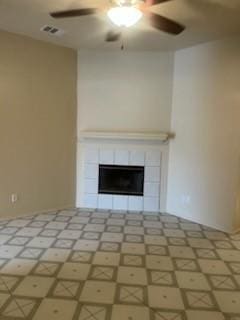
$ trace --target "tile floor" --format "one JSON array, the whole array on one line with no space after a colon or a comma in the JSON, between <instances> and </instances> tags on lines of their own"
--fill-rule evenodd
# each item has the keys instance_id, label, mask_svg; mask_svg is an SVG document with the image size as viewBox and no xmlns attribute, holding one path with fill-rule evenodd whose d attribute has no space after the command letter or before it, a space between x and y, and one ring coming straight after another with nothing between
<instances>
[{"instance_id":1,"label":"tile floor","mask_svg":"<svg viewBox=\"0 0 240 320\"><path fill-rule=\"evenodd\" d=\"M228 235L197 224L168 215L149 213L125 213L106 211L89 211L77 210L67 210L7 221L0 221L0 320L22 319L45 320L187 320L240 320L240 234Z\"/></svg>"}]
</instances>

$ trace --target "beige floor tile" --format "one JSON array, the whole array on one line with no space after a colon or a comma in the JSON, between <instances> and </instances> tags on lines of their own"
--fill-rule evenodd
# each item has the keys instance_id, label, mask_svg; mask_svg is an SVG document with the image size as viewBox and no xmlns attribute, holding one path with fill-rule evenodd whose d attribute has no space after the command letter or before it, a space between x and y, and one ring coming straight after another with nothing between
<instances>
[{"instance_id":1,"label":"beige floor tile","mask_svg":"<svg viewBox=\"0 0 240 320\"><path fill-rule=\"evenodd\" d=\"M74 250L91 251L95 251L93 252L97 251L99 245L99 241L95 240L84 240L80 239L82 240L78 240L75 244L73 248Z\"/></svg>"},{"instance_id":2,"label":"beige floor tile","mask_svg":"<svg viewBox=\"0 0 240 320\"><path fill-rule=\"evenodd\" d=\"M192 248L191 247L183 246L169 246L169 252L171 257L182 258L190 259L194 259L195 258L195 254Z\"/></svg>"},{"instance_id":3,"label":"beige floor tile","mask_svg":"<svg viewBox=\"0 0 240 320\"><path fill-rule=\"evenodd\" d=\"M109 225L120 226L124 226L125 224L125 219L118 219L110 218L108 219L106 224Z\"/></svg>"},{"instance_id":4,"label":"beige floor tile","mask_svg":"<svg viewBox=\"0 0 240 320\"><path fill-rule=\"evenodd\" d=\"M113 308L112 313L111 320L150 320L150 313L148 308L144 306L139 306L119 305L114 305Z\"/></svg>"},{"instance_id":5,"label":"beige floor tile","mask_svg":"<svg viewBox=\"0 0 240 320\"><path fill-rule=\"evenodd\" d=\"M122 242L123 238L123 234L119 233L104 232L101 237L101 241L117 242Z\"/></svg>"},{"instance_id":6,"label":"beige floor tile","mask_svg":"<svg viewBox=\"0 0 240 320\"><path fill-rule=\"evenodd\" d=\"M184 231L177 229L164 229L164 235L168 237L172 237L183 238L185 237L185 235Z\"/></svg>"},{"instance_id":7,"label":"beige floor tile","mask_svg":"<svg viewBox=\"0 0 240 320\"><path fill-rule=\"evenodd\" d=\"M140 266L140 267L144 265L144 256L138 255L122 255L122 264L126 266Z\"/></svg>"},{"instance_id":8,"label":"beige floor tile","mask_svg":"<svg viewBox=\"0 0 240 320\"><path fill-rule=\"evenodd\" d=\"M122 254L123 253L129 254L144 255L146 251L145 246L144 244L134 243L130 243L124 242L126 243L122 243L121 250Z\"/></svg>"},{"instance_id":9,"label":"beige floor tile","mask_svg":"<svg viewBox=\"0 0 240 320\"><path fill-rule=\"evenodd\" d=\"M173 275L171 272L167 272L159 271L153 270L155 271L150 271L150 281L152 284L159 285L167 286L168 285L172 285L174 284Z\"/></svg>"},{"instance_id":10,"label":"beige floor tile","mask_svg":"<svg viewBox=\"0 0 240 320\"><path fill-rule=\"evenodd\" d=\"M142 285L146 285L147 283L147 276L146 271L144 268L134 267L129 267L121 266L118 269L117 283L131 284Z\"/></svg>"},{"instance_id":11,"label":"beige floor tile","mask_svg":"<svg viewBox=\"0 0 240 320\"><path fill-rule=\"evenodd\" d=\"M15 298L11 298L10 302L7 305L2 312L3 319L5 319L5 315L7 319L24 319L28 318L28 317L36 305L38 303L32 299L22 298L16 297L18 298L13 297Z\"/></svg>"},{"instance_id":12,"label":"beige floor tile","mask_svg":"<svg viewBox=\"0 0 240 320\"><path fill-rule=\"evenodd\" d=\"M21 229L15 234L18 236L23 236L34 237L38 235L42 230L42 228L34 228L30 227L26 227Z\"/></svg>"},{"instance_id":13,"label":"beige floor tile","mask_svg":"<svg viewBox=\"0 0 240 320\"><path fill-rule=\"evenodd\" d=\"M16 246L2 245L0 248L0 257L3 258L7 259L11 259L17 256L18 253L24 249L24 247L20 246Z\"/></svg>"},{"instance_id":14,"label":"beige floor tile","mask_svg":"<svg viewBox=\"0 0 240 320\"><path fill-rule=\"evenodd\" d=\"M53 296L60 297L64 298L64 297L68 298L72 298L76 297L76 295L79 289L80 285L80 283L76 281L73 281L59 280L56 285L53 292Z\"/></svg>"},{"instance_id":15,"label":"beige floor tile","mask_svg":"<svg viewBox=\"0 0 240 320\"><path fill-rule=\"evenodd\" d=\"M0 293L0 309L10 297L10 294L6 293Z\"/></svg>"},{"instance_id":16,"label":"beige floor tile","mask_svg":"<svg viewBox=\"0 0 240 320\"><path fill-rule=\"evenodd\" d=\"M4 274L21 275L23 276L29 274L30 272L36 264L37 262L36 260L24 259L12 259L6 265L5 264L1 270L1 273Z\"/></svg>"},{"instance_id":17,"label":"beige floor tile","mask_svg":"<svg viewBox=\"0 0 240 320\"><path fill-rule=\"evenodd\" d=\"M189 310L185 313L187 314L187 319L190 320L226 320L221 312L209 311L199 311Z\"/></svg>"},{"instance_id":18,"label":"beige floor tile","mask_svg":"<svg viewBox=\"0 0 240 320\"><path fill-rule=\"evenodd\" d=\"M83 304L81 307L81 308L78 320L108 320L109 318L108 311L109 313L109 308L103 305L93 305Z\"/></svg>"},{"instance_id":19,"label":"beige floor tile","mask_svg":"<svg viewBox=\"0 0 240 320\"><path fill-rule=\"evenodd\" d=\"M114 300L116 288L116 283L114 282L99 281L87 280L84 285L79 299L81 301L79 302L84 302L108 304L112 304Z\"/></svg>"},{"instance_id":20,"label":"beige floor tile","mask_svg":"<svg viewBox=\"0 0 240 320\"><path fill-rule=\"evenodd\" d=\"M84 227L84 231L88 231L99 232L103 232L105 228L105 225L103 224L89 224Z\"/></svg>"},{"instance_id":21,"label":"beige floor tile","mask_svg":"<svg viewBox=\"0 0 240 320\"><path fill-rule=\"evenodd\" d=\"M137 304L142 305L147 303L146 300L147 291L146 293L146 287L138 286L121 285L119 288L118 299L120 303L133 304Z\"/></svg>"},{"instance_id":22,"label":"beige floor tile","mask_svg":"<svg viewBox=\"0 0 240 320\"><path fill-rule=\"evenodd\" d=\"M50 276L54 276L57 272L60 267L60 265L59 263L43 262L39 262L33 272L33 273L37 275Z\"/></svg>"},{"instance_id":23,"label":"beige floor tile","mask_svg":"<svg viewBox=\"0 0 240 320\"><path fill-rule=\"evenodd\" d=\"M77 302L75 301L71 301L60 299L44 299L41 303L36 313L33 318L33 320L41 320L45 319L58 320L72 320L74 314L77 306Z\"/></svg>"},{"instance_id":24,"label":"beige floor tile","mask_svg":"<svg viewBox=\"0 0 240 320\"><path fill-rule=\"evenodd\" d=\"M230 274L230 271L226 264L222 261L221 260L199 259L198 262L200 266L202 272L208 274L222 274L222 275L226 274Z\"/></svg>"},{"instance_id":25,"label":"beige floor tile","mask_svg":"<svg viewBox=\"0 0 240 320\"><path fill-rule=\"evenodd\" d=\"M140 235L144 235L144 228L142 227L126 226L124 228L124 232L125 234Z\"/></svg>"},{"instance_id":26,"label":"beige floor tile","mask_svg":"<svg viewBox=\"0 0 240 320\"><path fill-rule=\"evenodd\" d=\"M90 268L90 266L89 264L79 263L65 263L60 270L58 274L57 278L68 279L82 280L86 280L88 276Z\"/></svg>"},{"instance_id":27,"label":"beige floor tile","mask_svg":"<svg viewBox=\"0 0 240 320\"><path fill-rule=\"evenodd\" d=\"M15 294L19 296L28 296L41 298L39 297L45 297L49 291L55 280L53 277L48 277L30 276L26 276L20 283L15 290L14 293Z\"/></svg>"},{"instance_id":28,"label":"beige floor tile","mask_svg":"<svg viewBox=\"0 0 240 320\"><path fill-rule=\"evenodd\" d=\"M222 260L227 261L240 262L240 251L238 250L222 249L218 249L216 250Z\"/></svg>"},{"instance_id":29,"label":"beige floor tile","mask_svg":"<svg viewBox=\"0 0 240 320\"><path fill-rule=\"evenodd\" d=\"M45 251L45 253L41 256L40 260L48 261L52 261L65 262L70 254L71 252L71 250L67 249L50 248Z\"/></svg>"},{"instance_id":30,"label":"beige floor tile","mask_svg":"<svg viewBox=\"0 0 240 320\"><path fill-rule=\"evenodd\" d=\"M102 265L117 266L119 263L120 259L120 255L119 253L107 252L97 252L94 256L93 261L92 263L96 265Z\"/></svg>"},{"instance_id":31,"label":"beige floor tile","mask_svg":"<svg viewBox=\"0 0 240 320\"><path fill-rule=\"evenodd\" d=\"M210 249L214 249L214 247L210 240L206 239L196 238L188 238L188 242L191 247L195 248Z\"/></svg>"},{"instance_id":32,"label":"beige floor tile","mask_svg":"<svg viewBox=\"0 0 240 320\"><path fill-rule=\"evenodd\" d=\"M18 227L16 228L24 227L30 223L31 222L33 221L30 220L20 219L16 219L11 221L6 225L9 227Z\"/></svg>"},{"instance_id":33,"label":"beige floor tile","mask_svg":"<svg viewBox=\"0 0 240 320\"><path fill-rule=\"evenodd\" d=\"M32 239L27 245L29 247L43 248L47 248L51 247L51 246L55 240L54 238L46 237L36 237Z\"/></svg>"},{"instance_id":34,"label":"beige floor tile","mask_svg":"<svg viewBox=\"0 0 240 320\"><path fill-rule=\"evenodd\" d=\"M212 295L211 296L211 292L207 291L206 291L188 290L184 292L185 293L187 302L190 308L194 309L207 310L205 309L213 310L217 308L217 305L216 305Z\"/></svg>"},{"instance_id":35,"label":"beige floor tile","mask_svg":"<svg viewBox=\"0 0 240 320\"><path fill-rule=\"evenodd\" d=\"M162 223L158 221L144 221L143 224L144 227L147 228L153 228L162 229Z\"/></svg>"},{"instance_id":36,"label":"beige floor tile","mask_svg":"<svg viewBox=\"0 0 240 320\"><path fill-rule=\"evenodd\" d=\"M179 287L180 288L188 289L205 290L211 290L211 288L208 282L206 276L199 272L190 272L176 271L175 273Z\"/></svg>"},{"instance_id":37,"label":"beige floor tile","mask_svg":"<svg viewBox=\"0 0 240 320\"><path fill-rule=\"evenodd\" d=\"M215 297L217 301L222 312L233 313L240 313L240 291L235 292L229 291L213 291Z\"/></svg>"},{"instance_id":38,"label":"beige floor tile","mask_svg":"<svg viewBox=\"0 0 240 320\"><path fill-rule=\"evenodd\" d=\"M180 223L180 226L182 230L191 231L201 231L201 228L198 224L194 223Z\"/></svg>"},{"instance_id":39,"label":"beige floor tile","mask_svg":"<svg viewBox=\"0 0 240 320\"><path fill-rule=\"evenodd\" d=\"M164 287L156 286L148 286L148 290L149 306L153 308L157 308L172 309L182 310L184 309L184 305L182 299L181 293L179 289L177 288Z\"/></svg>"},{"instance_id":40,"label":"beige floor tile","mask_svg":"<svg viewBox=\"0 0 240 320\"><path fill-rule=\"evenodd\" d=\"M145 235L144 238L145 244L156 245L167 245L167 241L165 237L164 236L152 235Z\"/></svg>"},{"instance_id":41,"label":"beige floor tile","mask_svg":"<svg viewBox=\"0 0 240 320\"><path fill-rule=\"evenodd\" d=\"M88 277L94 280L113 280L115 273L115 269L116 268L112 267L96 266L94 267L93 267L91 271L91 275Z\"/></svg>"},{"instance_id":42,"label":"beige floor tile","mask_svg":"<svg viewBox=\"0 0 240 320\"><path fill-rule=\"evenodd\" d=\"M7 242L7 241L11 239L11 236L2 234L0 234L0 244L1 246ZM0 230L1 232L1 228Z\"/></svg>"},{"instance_id":43,"label":"beige floor tile","mask_svg":"<svg viewBox=\"0 0 240 320\"><path fill-rule=\"evenodd\" d=\"M82 233L82 231L78 230L63 230L58 234L57 238L62 239L76 239L80 238L80 237Z\"/></svg>"},{"instance_id":44,"label":"beige floor tile","mask_svg":"<svg viewBox=\"0 0 240 320\"><path fill-rule=\"evenodd\" d=\"M173 263L170 257L164 256L151 255L147 255L146 258L146 267L149 269L153 269L165 271L170 271L174 270Z\"/></svg>"},{"instance_id":45,"label":"beige floor tile","mask_svg":"<svg viewBox=\"0 0 240 320\"><path fill-rule=\"evenodd\" d=\"M235 279L230 276L222 275L209 275L209 280L211 284L214 289L220 289L233 290L237 290L237 286L234 280ZM236 277L235 280L237 280Z\"/></svg>"},{"instance_id":46,"label":"beige floor tile","mask_svg":"<svg viewBox=\"0 0 240 320\"><path fill-rule=\"evenodd\" d=\"M220 231L204 231L205 236L209 239L212 240L226 240L227 238L226 234Z\"/></svg>"}]
</instances>

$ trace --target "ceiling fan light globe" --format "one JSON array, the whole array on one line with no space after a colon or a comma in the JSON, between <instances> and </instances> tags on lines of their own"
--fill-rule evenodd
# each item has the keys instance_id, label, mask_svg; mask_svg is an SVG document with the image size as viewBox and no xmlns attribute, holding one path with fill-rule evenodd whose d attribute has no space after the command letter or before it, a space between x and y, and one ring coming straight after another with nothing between
<instances>
[{"instance_id":1,"label":"ceiling fan light globe","mask_svg":"<svg viewBox=\"0 0 240 320\"><path fill-rule=\"evenodd\" d=\"M142 17L142 12L136 8L134 7L126 6L123 6L119 7L115 7L110 9L107 14L108 14L109 19L116 25L120 27L128 27L132 26L138 22Z\"/></svg>"}]
</instances>

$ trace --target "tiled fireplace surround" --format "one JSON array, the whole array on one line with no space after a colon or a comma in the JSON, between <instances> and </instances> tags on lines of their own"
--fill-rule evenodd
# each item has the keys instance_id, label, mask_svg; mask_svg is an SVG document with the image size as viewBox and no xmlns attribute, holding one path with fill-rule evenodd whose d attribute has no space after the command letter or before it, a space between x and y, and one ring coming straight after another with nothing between
<instances>
[{"instance_id":1,"label":"tiled fireplace surround","mask_svg":"<svg viewBox=\"0 0 240 320\"><path fill-rule=\"evenodd\" d=\"M77 206L81 207L103 209L123 210L136 211L151 211L156 212L161 211L165 211L166 197L167 166L168 154L168 145L159 141L123 141L120 139L113 139L109 140L103 139L81 139L78 144L77 182ZM99 164L131 165L136 166L144 166L144 196L132 196L104 194L98 194L98 178Z\"/></svg>"}]
</instances>

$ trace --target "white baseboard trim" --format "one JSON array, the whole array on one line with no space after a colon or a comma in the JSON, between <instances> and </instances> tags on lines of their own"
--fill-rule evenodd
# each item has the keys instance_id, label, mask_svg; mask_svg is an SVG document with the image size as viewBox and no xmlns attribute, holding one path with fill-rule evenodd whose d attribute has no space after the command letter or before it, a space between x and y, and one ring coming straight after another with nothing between
<instances>
[{"instance_id":1,"label":"white baseboard trim","mask_svg":"<svg viewBox=\"0 0 240 320\"><path fill-rule=\"evenodd\" d=\"M51 212L64 210L77 209L72 206L63 206L65 207L61 207L51 208L46 210L42 210L36 211L29 213L25 214L21 214L9 217L7 216L2 216L0 217L0 221L5 220L11 220L25 218L33 216L40 214L44 214L51 213Z\"/></svg>"},{"instance_id":2,"label":"white baseboard trim","mask_svg":"<svg viewBox=\"0 0 240 320\"><path fill-rule=\"evenodd\" d=\"M220 226L207 223L203 221L200 221L200 219L192 219L192 218L187 216L183 214L177 214L173 212L172 213L166 212L167 214L175 216L179 218L181 218L189 221L195 223L206 226L211 228L225 233L232 234L233 232L233 230L229 230L225 229L224 228Z\"/></svg>"}]
</instances>

